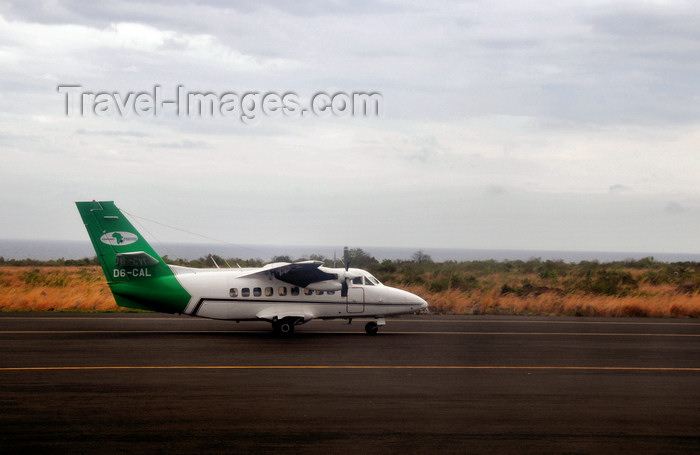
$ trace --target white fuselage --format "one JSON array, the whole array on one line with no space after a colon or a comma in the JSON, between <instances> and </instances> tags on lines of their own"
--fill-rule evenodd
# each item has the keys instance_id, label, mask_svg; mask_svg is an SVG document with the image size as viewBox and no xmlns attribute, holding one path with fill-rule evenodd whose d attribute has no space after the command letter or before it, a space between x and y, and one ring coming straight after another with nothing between
<instances>
[{"instance_id":1,"label":"white fuselage","mask_svg":"<svg viewBox=\"0 0 700 455\"><path fill-rule=\"evenodd\" d=\"M250 276L251 269L195 269L170 266L178 281L192 297L184 312L189 315L216 319L239 320L249 320L262 319L271 321L288 317L303 318L304 322L316 318L326 319L364 317L381 317L415 312L428 307L425 300L409 292L383 285L367 272L359 269L350 269L347 296L342 296L339 282L330 281L317 283L302 288L277 279L273 273ZM320 268L324 271L337 274L342 277L345 269Z\"/></svg>"}]
</instances>

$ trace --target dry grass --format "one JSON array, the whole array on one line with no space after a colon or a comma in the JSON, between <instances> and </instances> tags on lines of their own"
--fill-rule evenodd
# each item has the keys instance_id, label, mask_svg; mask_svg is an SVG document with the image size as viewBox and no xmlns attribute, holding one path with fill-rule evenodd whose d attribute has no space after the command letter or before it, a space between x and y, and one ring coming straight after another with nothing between
<instances>
[{"instance_id":1,"label":"dry grass","mask_svg":"<svg viewBox=\"0 0 700 455\"><path fill-rule=\"evenodd\" d=\"M422 286L402 286L402 288L419 295L429 302L431 311L446 314L503 314L581 316L626 317L656 317L695 318L700 317L700 293L682 293L669 286L659 286L653 289L645 287L644 291L632 296L612 296L577 293L564 294L555 292L547 292L522 296L511 294L501 295L499 282L492 287L469 292L452 289L441 292L430 292Z\"/></svg>"},{"instance_id":2,"label":"dry grass","mask_svg":"<svg viewBox=\"0 0 700 455\"><path fill-rule=\"evenodd\" d=\"M112 296L100 267L0 267L0 310L7 311L65 311L69 310L90 311L113 311L119 309Z\"/></svg>"},{"instance_id":3,"label":"dry grass","mask_svg":"<svg viewBox=\"0 0 700 455\"><path fill-rule=\"evenodd\" d=\"M700 292L684 292L675 285L654 285L643 282L633 295L613 296L579 292L561 292L555 287L541 288L536 292L521 296L511 293L502 294L501 289L504 283L535 279L534 276L495 273L481 278L481 286L474 290L449 289L438 292L431 292L426 285L405 285L397 286L421 296L429 302L431 311L446 314L517 314L598 316L673 317L677 318L700 317ZM0 311L115 311L124 310L116 305L100 267L87 266L83 267L0 267Z\"/></svg>"}]
</instances>

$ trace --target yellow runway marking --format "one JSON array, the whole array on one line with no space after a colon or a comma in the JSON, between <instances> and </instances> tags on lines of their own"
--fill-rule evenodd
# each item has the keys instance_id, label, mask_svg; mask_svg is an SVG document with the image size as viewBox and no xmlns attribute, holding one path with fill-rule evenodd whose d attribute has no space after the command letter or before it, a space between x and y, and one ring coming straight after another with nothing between
<instances>
[{"instance_id":1,"label":"yellow runway marking","mask_svg":"<svg viewBox=\"0 0 700 455\"><path fill-rule=\"evenodd\" d=\"M391 332L387 331L386 333L397 334L419 334L442 335L515 335L550 336L620 336L627 337L631 336L650 337L700 337L700 334L680 334L648 333L623 333L601 332L454 332L456 331L448 332ZM342 333L340 332L327 332L330 333Z\"/></svg>"},{"instance_id":2,"label":"yellow runway marking","mask_svg":"<svg viewBox=\"0 0 700 455\"><path fill-rule=\"evenodd\" d=\"M564 324L587 325L674 325L685 326L700 325L693 321L684 322L634 321L609 321L572 320L548 320L514 319L485 319L487 320L471 319L441 320L426 319L396 319L397 322L422 323L454 324L458 323L479 324Z\"/></svg>"},{"instance_id":3,"label":"yellow runway marking","mask_svg":"<svg viewBox=\"0 0 700 455\"><path fill-rule=\"evenodd\" d=\"M161 333L165 334L190 333L210 334L221 333L265 333L270 331L243 331L221 330L23 330L18 330L16 331L0 331L0 334L78 334L82 333L89 334L138 334Z\"/></svg>"},{"instance_id":4,"label":"yellow runway marking","mask_svg":"<svg viewBox=\"0 0 700 455\"><path fill-rule=\"evenodd\" d=\"M0 371L57 371L76 370L80 371L97 370L276 370L406 370L551 370L574 371L666 371L689 372L700 372L700 368L684 367L615 367L593 366L446 366L434 365L430 366L408 365L393 366L371 365L221 365L217 366L69 366L61 367L57 366L51 367L1 367Z\"/></svg>"}]
</instances>

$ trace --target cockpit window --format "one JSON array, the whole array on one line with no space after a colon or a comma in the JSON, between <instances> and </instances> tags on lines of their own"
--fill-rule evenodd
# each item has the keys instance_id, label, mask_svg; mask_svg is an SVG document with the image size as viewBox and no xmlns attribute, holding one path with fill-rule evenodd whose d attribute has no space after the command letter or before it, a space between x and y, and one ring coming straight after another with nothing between
<instances>
[{"instance_id":1,"label":"cockpit window","mask_svg":"<svg viewBox=\"0 0 700 455\"><path fill-rule=\"evenodd\" d=\"M381 282L373 276L371 275L367 275L369 276L365 276L365 280L366 284L381 285Z\"/></svg>"},{"instance_id":2,"label":"cockpit window","mask_svg":"<svg viewBox=\"0 0 700 455\"><path fill-rule=\"evenodd\" d=\"M363 280L362 276L357 277L353 278L352 282L353 284L357 284L361 285L363 284Z\"/></svg>"}]
</instances>

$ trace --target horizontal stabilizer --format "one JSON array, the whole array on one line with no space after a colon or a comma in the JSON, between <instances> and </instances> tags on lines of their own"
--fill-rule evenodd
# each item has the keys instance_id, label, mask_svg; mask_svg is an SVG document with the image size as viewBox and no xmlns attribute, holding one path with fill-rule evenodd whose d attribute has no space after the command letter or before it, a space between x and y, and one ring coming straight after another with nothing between
<instances>
[{"instance_id":1,"label":"horizontal stabilizer","mask_svg":"<svg viewBox=\"0 0 700 455\"><path fill-rule=\"evenodd\" d=\"M129 268L154 266L159 264L159 261L147 253L142 251L137 252L117 253L116 256L116 261L115 265L118 267Z\"/></svg>"}]
</instances>

